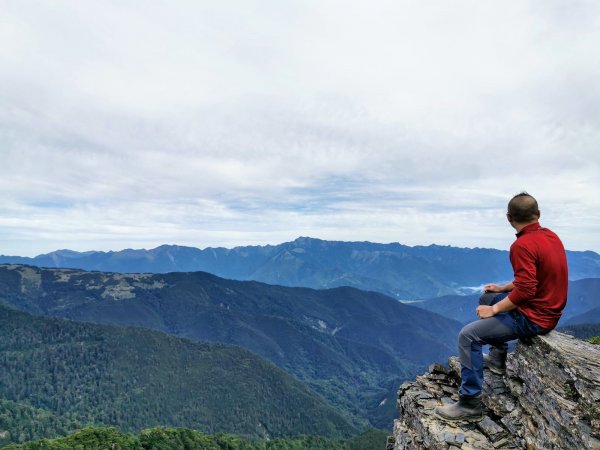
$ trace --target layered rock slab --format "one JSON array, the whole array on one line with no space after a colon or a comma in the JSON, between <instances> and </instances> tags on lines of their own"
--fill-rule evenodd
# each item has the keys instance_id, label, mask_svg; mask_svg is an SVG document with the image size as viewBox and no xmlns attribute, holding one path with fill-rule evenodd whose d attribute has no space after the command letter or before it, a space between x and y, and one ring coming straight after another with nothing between
<instances>
[{"instance_id":1,"label":"layered rock slab","mask_svg":"<svg viewBox=\"0 0 600 450\"><path fill-rule=\"evenodd\" d=\"M555 450L600 449L600 347L557 332L552 332L547 335L535 337L529 345L519 343L514 352L508 355L506 376L499 376L485 370L483 400L485 406L484 419L477 423L459 422L451 425L434 416L435 407L456 401L460 375L460 365L457 358L450 358L448 367L434 363L426 373L412 382L405 383L400 387L398 401L400 418L395 421L393 433L388 443L388 450L435 450L458 449L470 450L519 449L550 449Z\"/></svg>"}]
</instances>

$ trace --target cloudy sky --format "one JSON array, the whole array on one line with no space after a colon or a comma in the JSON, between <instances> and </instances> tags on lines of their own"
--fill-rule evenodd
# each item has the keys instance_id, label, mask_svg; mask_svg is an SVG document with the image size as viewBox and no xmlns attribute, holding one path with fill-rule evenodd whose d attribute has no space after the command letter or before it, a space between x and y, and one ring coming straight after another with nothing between
<instances>
[{"instance_id":1,"label":"cloudy sky","mask_svg":"<svg viewBox=\"0 0 600 450\"><path fill-rule=\"evenodd\" d=\"M568 249L600 251L600 3L596 1L328 1L222 1L48 1L0 0L0 254L31 256L61 248L99 250L154 247L166 243L200 247L279 243L304 235L326 239L507 248L515 237L504 217L507 199L524 189L539 200L543 224L558 232Z\"/></svg>"}]
</instances>

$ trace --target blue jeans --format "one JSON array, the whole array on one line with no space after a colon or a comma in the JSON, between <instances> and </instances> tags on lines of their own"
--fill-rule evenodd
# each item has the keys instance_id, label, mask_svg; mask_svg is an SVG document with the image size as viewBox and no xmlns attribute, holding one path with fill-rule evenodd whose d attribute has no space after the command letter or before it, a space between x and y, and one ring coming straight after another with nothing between
<instances>
[{"instance_id":1,"label":"blue jeans","mask_svg":"<svg viewBox=\"0 0 600 450\"><path fill-rule=\"evenodd\" d=\"M516 309L509 312L500 313L490 318L480 319L465 325L459 334L459 351L461 366L461 384L459 392L462 396L474 397L481 394L483 383L483 361L482 344L488 344L497 348L499 352L506 352L508 341L521 338L529 338L541 334L545 334L550 331L530 321ZM504 293L485 293L480 298L479 305L492 305L503 299L508 294Z\"/></svg>"}]
</instances>

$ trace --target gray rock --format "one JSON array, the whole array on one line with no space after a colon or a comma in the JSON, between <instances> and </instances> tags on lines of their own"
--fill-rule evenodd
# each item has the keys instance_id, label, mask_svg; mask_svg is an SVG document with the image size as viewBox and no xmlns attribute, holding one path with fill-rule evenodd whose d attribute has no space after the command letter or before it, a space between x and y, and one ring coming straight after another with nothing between
<instances>
[{"instance_id":1,"label":"gray rock","mask_svg":"<svg viewBox=\"0 0 600 450\"><path fill-rule=\"evenodd\" d=\"M496 436L506 434L505 429L494 422L489 416L485 416L483 420L477 424L479 429L487 436L491 438L492 440L496 440Z\"/></svg>"}]
</instances>

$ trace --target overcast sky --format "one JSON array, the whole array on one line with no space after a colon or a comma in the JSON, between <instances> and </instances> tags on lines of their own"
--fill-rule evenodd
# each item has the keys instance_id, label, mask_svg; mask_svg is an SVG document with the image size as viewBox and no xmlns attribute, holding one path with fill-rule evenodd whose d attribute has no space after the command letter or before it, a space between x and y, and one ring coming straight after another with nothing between
<instances>
[{"instance_id":1,"label":"overcast sky","mask_svg":"<svg viewBox=\"0 0 600 450\"><path fill-rule=\"evenodd\" d=\"M114 250L175 244L199 247L278 243L305 236L327 239L507 248L515 237L504 216L508 198L525 189L539 199L543 224L558 232L568 249L600 251L600 1L427 1L156 1L54 1L0 0L0 254L31 256L62 248L78 250Z\"/></svg>"}]
</instances>

